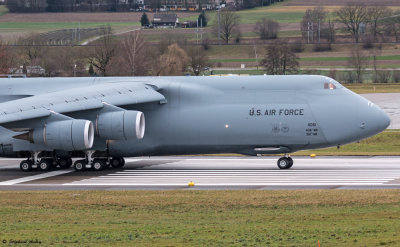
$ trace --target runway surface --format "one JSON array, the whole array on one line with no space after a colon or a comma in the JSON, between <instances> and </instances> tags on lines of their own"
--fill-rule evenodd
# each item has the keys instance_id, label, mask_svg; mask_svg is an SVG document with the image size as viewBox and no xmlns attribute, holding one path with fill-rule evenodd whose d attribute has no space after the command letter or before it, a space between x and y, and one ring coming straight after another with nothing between
<instances>
[{"instance_id":1,"label":"runway surface","mask_svg":"<svg viewBox=\"0 0 400 247\"><path fill-rule=\"evenodd\" d=\"M127 159L127 163L123 169L109 169L99 172L92 171L76 172L72 169L64 170L55 170L48 172L23 172L19 170L19 160L13 159L0 159L0 190L158 190L181 189L199 190L206 189L212 190L239 189L259 189L263 190L284 189L366 189L389 188L400 188L400 157L294 157L295 163L291 170L279 170L276 165L277 157L158 157L144 158ZM193 182L195 186L189 187L188 182Z\"/></svg>"},{"instance_id":2,"label":"runway surface","mask_svg":"<svg viewBox=\"0 0 400 247\"><path fill-rule=\"evenodd\" d=\"M400 93L374 93L372 94L362 94L362 96L366 98L380 107L388 114L391 120L391 123L388 129L400 129Z\"/></svg>"}]
</instances>

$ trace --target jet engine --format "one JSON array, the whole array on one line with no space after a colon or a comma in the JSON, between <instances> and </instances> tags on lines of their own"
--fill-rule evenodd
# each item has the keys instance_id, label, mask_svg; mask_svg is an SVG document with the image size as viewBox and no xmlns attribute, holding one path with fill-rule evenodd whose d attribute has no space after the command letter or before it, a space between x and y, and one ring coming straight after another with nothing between
<instances>
[{"instance_id":1,"label":"jet engine","mask_svg":"<svg viewBox=\"0 0 400 247\"><path fill-rule=\"evenodd\" d=\"M138 111L117 111L113 112L109 112L98 115L96 122L96 134L105 139L112 140L127 140L136 138L137 139L141 139L144 137L145 129L145 119L143 113Z\"/></svg>"},{"instance_id":2,"label":"jet engine","mask_svg":"<svg viewBox=\"0 0 400 247\"><path fill-rule=\"evenodd\" d=\"M29 138L33 143L42 144L53 148L67 151L80 150L84 150L89 149L93 146L94 136L94 130L92 122L87 120L66 120L62 121L59 121L47 123L43 128L36 128L32 131L29 132Z\"/></svg>"}]
</instances>

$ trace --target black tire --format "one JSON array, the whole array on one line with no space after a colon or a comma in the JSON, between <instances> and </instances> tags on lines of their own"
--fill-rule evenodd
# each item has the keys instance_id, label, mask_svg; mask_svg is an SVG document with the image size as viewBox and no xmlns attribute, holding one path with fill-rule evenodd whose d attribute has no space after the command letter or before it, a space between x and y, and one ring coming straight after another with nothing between
<instances>
[{"instance_id":1,"label":"black tire","mask_svg":"<svg viewBox=\"0 0 400 247\"><path fill-rule=\"evenodd\" d=\"M67 167L70 168L71 167L73 163L72 158L67 158Z\"/></svg>"},{"instance_id":2,"label":"black tire","mask_svg":"<svg viewBox=\"0 0 400 247\"><path fill-rule=\"evenodd\" d=\"M102 159L95 159L92 164L92 170L95 171L99 171L103 170L106 166L106 161Z\"/></svg>"},{"instance_id":3,"label":"black tire","mask_svg":"<svg viewBox=\"0 0 400 247\"><path fill-rule=\"evenodd\" d=\"M32 162L29 160L24 160L20 162L20 170L26 172L31 171L32 169Z\"/></svg>"},{"instance_id":4,"label":"black tire","mask_svg":"<svg viewBox=\"0 0 400 247\"><path fill-rule=\"evenodd\" d=\"M61 169L65 169L69 168L68 163L68 158L61 157L63 158L59 158L57 161L58 166L59 165Z\"/></svg>"},{"instance_id":5,"label":"black tire","mask_svg":"<svg viewBox=\"0 0 400 247\"><path fill-rule=\"evenodd\" d=\"M113 157L110 162L111 166L114 168L119 168L124 166L125 162L124 158L120 157Z\"/></svg>"},{"instance_id":6,"label":"black tire","mask_svg":"<svg viewBox=\"0 0 400 247\"><path fill-rule=\"evenodd\" d=\"M84 160L78 160L74 162L74 169L77 171L84 171L86 168L86 161Z\"/></svg>"},{"instance_id":7,"label":"black tire","mask_svg":"<svg viewBox=\"0 0 400 247\"><path fill-rule=\"evenodd\" d=\"M52 160L48 159L41 159L39 163L38 164L38 170L41 171L50 171L52 166Z\"/></svg>"},{"instance_id":8,"label":"black tire","mask_svg":"<svg viewBox=\"0 0 400 247\"><path fill-rule=\"evenodd\" d=\"M71 167L72 165L72 160L73 159L69 158L61 157L63 158L59 158L57 161L57 165L59 165L61 169L67 169Z\"/></svg>"},{"instance_id":9,"label":"black tire","mask_svg":"<svg viewBox=\"0 0 400 247\"><path fill-rule=\"evenodd\" d=\"M290 164L289 163L290 166L286 169L289 169L293 166L294 162L292 158L290 157L288 157Z\"/></svg>"},{"instance_id":10,"label":"black tire","mask_svg":"<svg viewBox=\"0 0 400 247\"><path fill-rule=\"evenodd\" d=\"M287 169L291 168L292 164L293 166L293 160L291 163L290 158L283 157L278 160L277 164L280 169Z\"/></svg>"}]
</instances>

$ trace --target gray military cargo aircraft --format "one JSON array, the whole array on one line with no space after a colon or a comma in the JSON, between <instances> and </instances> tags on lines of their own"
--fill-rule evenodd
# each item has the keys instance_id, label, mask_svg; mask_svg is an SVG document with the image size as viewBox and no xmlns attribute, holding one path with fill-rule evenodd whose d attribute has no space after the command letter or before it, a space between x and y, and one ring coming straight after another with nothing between
<instances>
[{"instance_id":1,"label":"gray military cargo aircraft","mask_svg":"<svg viewBox=\"0 0 400 247\"><path fill-rule=\"evenodd\" d=\"M81 171L86 169L101 170L108 166L121 167L125 164L123 157L223 153L235 153L249 155L272 154L285 154L277 163L280 169L292 168L293 161L288 154L300 150L339 146L372 136L386 129L390 123L389 117L377 106L360 96L350 91L334 80L325 76L294 75L290 76L237 76L215 77L132 77L76 78L10 78L0 79L0 146L0 157L26 157L19 165L22 171L37 169L46 171L57 165L65 169L72 165L72 158L82 157L74 162L74 170Z\"/></svg>"}]
</instances>

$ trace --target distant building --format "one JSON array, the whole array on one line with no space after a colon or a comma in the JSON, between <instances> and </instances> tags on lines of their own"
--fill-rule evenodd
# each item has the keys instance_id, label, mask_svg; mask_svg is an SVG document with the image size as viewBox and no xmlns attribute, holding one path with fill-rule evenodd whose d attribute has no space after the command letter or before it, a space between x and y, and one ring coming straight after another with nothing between
<instances>
[{"instance_id":1,"label":"distant building","mask_svg":"<svg viewBox=\"0 0 400 247\"><path fill-rule=\"evenodd\" d=\"M153 27L176 27L179 23L179 19L176 14L162 13L155 13L152 22Z\"/></svg>"},{"instance_id":2,"label":"distant building","mask_svg":"<svg viewBox=\"0 0 400 247\"><path fill-rule=\"evenodd\" d=\"M162 11L194 11L207 10L216 9L220 1L218 0L204 0L200 1L196 0L160 0L160 6L159 10ZM155 11L154 6L151 5L149 0L142 0L144 5L145 5L145 9Z\"/></svg>"},{"instance_id":3,"label":"distant building","mask_svg":"<svg viewBox=\"0 0 400 247\"><path fill-rule=\"evenodd\" d=\"M45 69L40 66L26 66L26 71L25 71L24 70L23 66L19 67L21 68L10 68L9 70L9 74L17 75L21 75L25 74L24 72L26 72L26 76L27 75L34 75L41 76L45 75L46 72Z\"/></svg>"}]
</instances>

